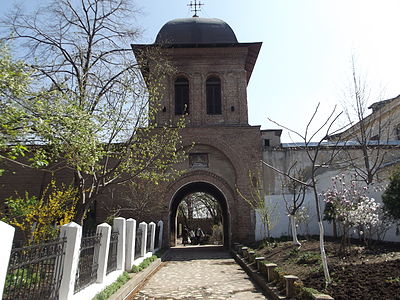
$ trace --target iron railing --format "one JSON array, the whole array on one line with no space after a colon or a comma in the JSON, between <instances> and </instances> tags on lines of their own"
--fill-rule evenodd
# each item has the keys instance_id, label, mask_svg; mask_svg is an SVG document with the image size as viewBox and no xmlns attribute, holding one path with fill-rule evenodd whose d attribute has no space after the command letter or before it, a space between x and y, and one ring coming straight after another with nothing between
<instances>
[{"instance_id":1,"label":"iron railing","mask_svg":"<svg viewBox=\"0 0 400 300\"><path fill-rule=\"evenodd\" d=\"M151 231L153 230L149 230L153 227L148 226L147 234L146 245L146 253L150 251L151 243Z\"/></svg>"},{"instance_id":2,"label":"iron railing","mask_svg":"<svg viewBox=\"0 0 400 300\"><path fill-rule=\"evenodd\" d=\"M65 248L66 238L59 239L35 245L12 249L3 294L3 300L15 300L19 299L23 300L27 299L32 300L47 299L54 300L58 299L58 294L61 282L63 271L63 256L65 252Z\"/></svg>"},{"instance_id":3,"label":"iron railing","mask_svg":"<svg viewBox=\"0 0 400 300\"><path fill-rule=\"evenodd\" d=\"M80 291L86 287L96 282L97 277L98 263L98 256L100 245L101 238L101 234L92 233L82 238L80 250L79 261L76 275L76 279L75 283L74 294Z\"/></svg>"},{"instance_id":4,"label":"iron railing","mask_svg":"<svg viewBox=\"0 0 400 300\"><path fill-rule=\"evenodd\" d=\"M142 231L140 227L136 230L135 244L135 248L134 259L136 259L140 257L141 256L141 252L142 236Z\"/></svg>"},{"instance_id":5,"label":"iron railing","mask_svg":"<svg viewBox=\"0 0 400 300\"><path fill-rule=\"evenodd\" d=\"M158 224L156 225L155 236L154 247L155 249L159 248L159 243L160 227L162 227Z\"/></svg>"},{"instance_id":6,"label":"iron railing","mask_svg":"<svg viewBox=\"0 0 400 300\"><path fill-rule=\"evenodd\" d=\"M116 270L117 268L117 255L118 237L119 233L117 232L112 232L110 239L109 250L107 264L107 269L106 274L108 274L111 272Z\"/></svg>"}]
</instances>

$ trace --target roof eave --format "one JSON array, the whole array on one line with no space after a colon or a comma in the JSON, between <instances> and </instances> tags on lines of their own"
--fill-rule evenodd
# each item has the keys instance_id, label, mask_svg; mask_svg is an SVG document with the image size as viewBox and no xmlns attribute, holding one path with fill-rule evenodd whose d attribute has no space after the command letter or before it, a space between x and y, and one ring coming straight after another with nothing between
<instances>
[{"instance_id":1,"label":"roof eave","mask_svg":"<svg viewBox=\"0 0 400 300\"><path fill-rule=\"evenodd\" d=\"M245 69L247 73L247 83L249 83L255 65L263 42L255 42L251 43L231 43L209 44L149 44L130 44L136 57L138 57L140 52L144 49L156 47L167 48L208 48L213 47L211 48L234 47L248 47L248 52L245 61ZM143 65L139 62L142 72L144 77L145 75L142 71L146 71L143 67Z\"/></svg>"}]
</instances>

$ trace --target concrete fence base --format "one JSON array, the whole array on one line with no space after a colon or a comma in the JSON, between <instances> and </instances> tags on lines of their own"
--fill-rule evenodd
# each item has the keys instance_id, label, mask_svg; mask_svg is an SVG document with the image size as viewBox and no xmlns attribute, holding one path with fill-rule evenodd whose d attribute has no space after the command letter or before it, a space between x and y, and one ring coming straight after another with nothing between
<instances>
[{"instance_id":1,"label":"concrete fence base","mask_svg":"<svg viewBox=\"0 0 400 300\"><path fill-rule=\"evenodd\" d=\"M139 225L143 233L142 239L141 256L139 260L134 261L135 254L136 220L132 219L116 218L113 223L114 230L119 232L117 247L117 270L107 275L106 273L108 260L110 239L112 229L110 225L104 223L97 226L96 234L101 234L100 246L95 252L95 258L98 262L96 283L89 286L74 295L77 270L78 268L82 236L82 227L76 223L72 222L61 227L60 232L60 237L66 238L65 253L62 257L63 275L60 286L59 295L59 300L82 299L90 299L97 293L116 280L119 275L125 270L130 270L134 264L138 264L146 258L151 256L155 250L155 236L156 224L152 222L148 224L144 222L140 223ZM2 297L15 230L12 226L0 221L0 229L2 240L0 248L0 295ZM163 226L162 221L158 221L157 226L160 226L159 243L162 244ZM147 236L148 229L151 233L150 236L150 251L146 252Z\"/></svg>"}]
</instances>

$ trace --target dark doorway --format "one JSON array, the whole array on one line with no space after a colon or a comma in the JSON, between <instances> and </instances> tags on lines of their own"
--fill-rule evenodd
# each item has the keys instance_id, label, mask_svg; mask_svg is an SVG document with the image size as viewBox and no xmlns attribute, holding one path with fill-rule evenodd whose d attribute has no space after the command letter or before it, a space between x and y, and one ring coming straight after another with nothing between
<instances>
[{"instance_id":1,"label":"dark doorway","mask_svg":"<svg viewBox=\"0 0 400 300\"><path fill-rule=\"evenodd\" d=\"M182 200L178 207L177 216L177 244L190 245L223 245L223 235L222 212L220 205L216 199L210 194L202 192L197 192L188 195Z\"/></svg>"},{"instance_id":2,"label":"dark doorway","mask_svg":"<svg viewBox=\"0 0 400 300\"><path fill-rule=\"evenodd\" d=\"M177 245L178 232L180 235L179 225L190 227L187 229L194 230L200 226L195 221L187 222L186 225L181 212L178 220L178 211L181 203L189 203L194 201L187 201L188 199L192 199L198 197L206 197L211 201L215 201L218 205L215 206L219 211L216 218L220 218L220 222L222 231L222 240L224 247L228 248L230 243L230 216L227 203L227 200L223 193L214 185L206 182L195 182L184 185L176 192L171 202L169 216L169 243L170 247ZM212 229L210 229L208 238L211 238L210 233L212 234ZM218 224L218 219L214 221ZM211 243L215 241L211 239Z\"/></svg>"}]
</instances>

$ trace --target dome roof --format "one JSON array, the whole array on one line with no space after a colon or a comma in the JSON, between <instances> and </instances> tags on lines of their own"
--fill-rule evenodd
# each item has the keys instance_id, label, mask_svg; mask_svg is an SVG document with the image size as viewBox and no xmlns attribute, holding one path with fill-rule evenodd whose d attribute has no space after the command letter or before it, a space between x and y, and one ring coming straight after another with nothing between
<instances>
[{"instance_id":1,"label":"dome roof","mask_svg":"<svg viewBox=\"0 0 400 300\"><path fill-rule=\"evenodd\" d=\"M205 18L193 17L191 18L185 18L175 19L168 22L163 26L156 37L155 44L167 44L171 45L186 44L237 44L238 42L234 33L230 26L222 20L214 18Z\"/></svg>"}]
</instances>

